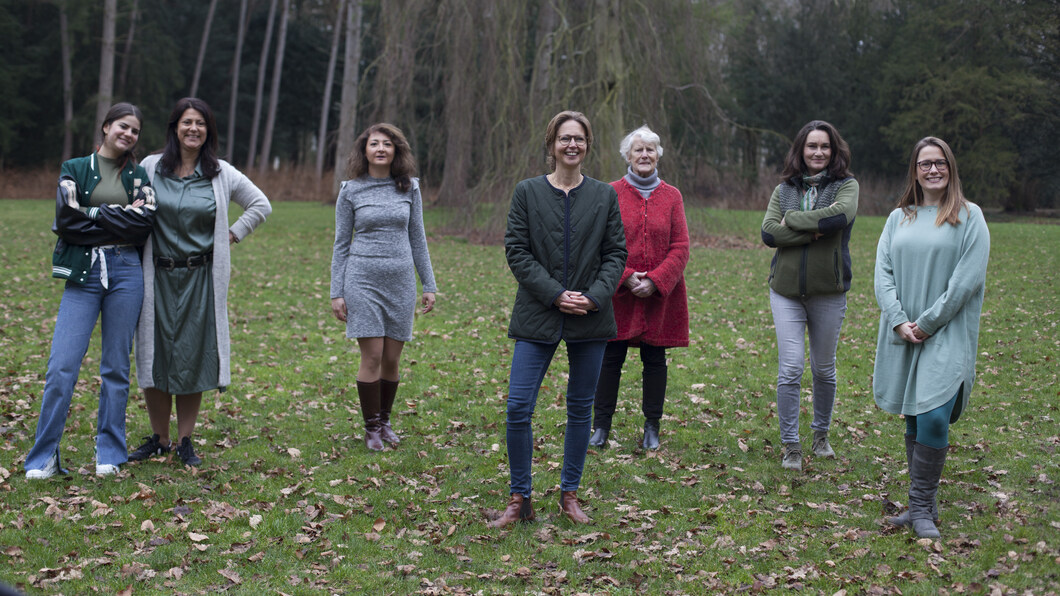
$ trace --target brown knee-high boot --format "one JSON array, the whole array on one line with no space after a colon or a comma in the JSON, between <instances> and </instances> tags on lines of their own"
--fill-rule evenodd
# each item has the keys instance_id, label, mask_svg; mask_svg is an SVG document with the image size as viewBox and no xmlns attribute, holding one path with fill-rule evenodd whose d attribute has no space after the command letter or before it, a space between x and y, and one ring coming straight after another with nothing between
<instances>
[{"instance_id":1,"label":"brown knee-high boot","mask_svg":"<svg viewBox=\"0 0 1060 596\"><path fill-rule=\"evenodd\" d=\"M391 427L390 420L391 413L401 379L394 381L384 379L380 379L380 413L381 431L380 433L382 441L395 445L400 443L400 439Z\"/></svg>"},{"instance_id":2,"label":"brown knee-high boot","mask_svg":"<svg viewBox=\"0 0 1060 596\"><path fill-rule=\"evenodd\" d=\"M357 380L357 387L361 410L365 425L365 442L368 449L374 451L381 451L384 447L381 436L380 405L381 398L380 393L380 381L367 383Z\"/></svg>"}]
</instances>

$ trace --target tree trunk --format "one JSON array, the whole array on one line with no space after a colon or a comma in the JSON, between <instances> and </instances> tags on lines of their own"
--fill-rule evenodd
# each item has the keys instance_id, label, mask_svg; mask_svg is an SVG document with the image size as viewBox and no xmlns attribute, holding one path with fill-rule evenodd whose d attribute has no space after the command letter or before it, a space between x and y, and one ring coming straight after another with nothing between
<instances>
[{"instance_id":1,"label":"tree trunk","mask_svg":"<svg viewBox=\"0 0 1060 596\"><path fill-rule=\"evenodd\" d=\"M363 10L363 0L349 0L350 4L346 16L346 26L343 79L340 102L340 125L336 144L335 165L333 173L332 195L336 195L340 185L346 174L346 163L352 150L356 135L356 113L358 106L359 74L359 64L361 56L361 41Z\"/></svg>"},{"instance_id":2,"label":"tree trunk","mask_svg":"<svg viewBox=\"0 0 1060 596\"><path fill-rule=\"evenodd\" d=\"M234 161L236 118L236 110L238 102L238 93L241 65L241 56L246 32L248 0L241 0L240 7L236 44L234 52L232 72L232 79L228 117L228 126L226 140L226 159L230 162Z\"/></svg>"},{"instance_id":3,"label":"tree trunk","mask_svg":"<svg viewBox=\"0 0 1060 596\"><path fill-rule=\"evenodd\" d=\"M124 96L126 92L127 75L131 58L136 26L139 17L138 4L139 0L134 0L130 14L129 28L126 36L117 88L117 92L119 96Z\"/></svg>"},{"instance_id":4,"label":"tree trunk","mask_svg":"<svg viewBox=\"0 0 1060 596\"><path fill-rule=\"evenodd\" d=\"M468 5L468 0L449 0L441 6L442 18L438 19L445 32L446 64L443 87L445 96L444 117L446 135L443 174L438 196L438 203L448 206L461 206L467 204L469 171L471 166L474 125L474 101L472 81L476 67L476 53L475 32L478 28L475 15Z\"/></svg>"},{"instance_id":5,"label":"tree trunk","mask_svg":"<svg viewBox=\"0 0 1060 596\"><path fill-rule=\"evenodd\" d=\"M328 124L330 109L331 95L338 52L341 36L344 11L346 7L346 0L339 0L328 64L321 111L320 123L317 138L316 167L316 176L318 184L322 177L324 163L326 155Z\"/></svg>"},{"instance_id":6,"label":"tree trunk","mask_svg":"<svg viewBox=\"0 0 1060 596\"><path fill-rule=\"evenodd\" d=\"M61 0L59 4L60 16L60 35L62 70L63 109L64 119L64 129L63 144L61 160L64 162L72 158L73 132L73 113L72 80L70 38L67 11L67 0Z\"/></svg>"},{"instance_id":7,"label":"tree trunk","mask_svg":"<svg viewBox=\"0 0 1060 596\"><path fill-rule=\"evenodd\" d=\"M251 131L246 169L253 169L256 155L260 120L268 58L277 3L277 0L270 0L270 8L263 45L260 57L255 97L255 103Z\"/></svg>"},{"instance_id":8,"label":"tree trunk","mask_svg":"<svg viewBox=\"0 0 1060 596\"><path fill-rule=\"evenodd\" d=\"M196 97L205 55L214 15L217 3L217 0L211 0L207 14L195 69L191 86L189 96Z\"/></svg>"},{"instance_id":9,"label":"tree trunk","mask_svg":"<svg viewBox=\"0 0 1060 596\"><path fill-rule=\"evenodd\" d=\"M549 88L552 57L554 45L554 33L558 23L558 15L551 0L542 0L538 15L535 40L536 54L531 86L531 106L540 105L540 100L546 97Z\"/></svg>"},{"instance_id":10,"label":"tree trunk","mask_svg":"<svg viewBox=\"0 0 1060 596\"><path fill-rule=\"evenodd\" d=\"M415 36L419 33L418 29L409 24L421 22L421 13L425 10L421 0L410 0L406 2L389 4L387 10L382 11L382 35L385 39L383 52L377 78L383 80L375 85L376 95L376 121L396 122L404 119L411 120L408 108L412 94L412 86L415 63Z\"/></svg>"},{"instance_id":11,"label":"tree trunk","mask_svg":"<svg viewBox=\"0 0 1060 596\"><path fill-rule=\"evenodd\" d=\"M97 144L102 142L102 125L113 99L114 73L115 41L116 0L104 0L104 15L99 84L97 96L97 106L95 127L93 131Z\"/></svg>"},{"instance_id":12,"label":"tree trunk","mask_svg":"<svg viewBox=\"0 0 1060 596\"><path fill-rule=\"evenodd\" d=\"M264 174L268 168L279 96L286 41L286 36L290 7L290 0L284 0L280 23L273 74L271 84L270 100L261 156L259 164L259 174Z\"/></svg>"}]
</instances>

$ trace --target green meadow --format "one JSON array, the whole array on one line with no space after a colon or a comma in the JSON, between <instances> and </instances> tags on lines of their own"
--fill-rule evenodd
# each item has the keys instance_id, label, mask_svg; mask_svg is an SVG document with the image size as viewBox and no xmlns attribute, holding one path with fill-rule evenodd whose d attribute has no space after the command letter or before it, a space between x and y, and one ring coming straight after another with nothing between
<instances>
[{"instance_id":1,"label":"green meadow","mask_svg":"<svg viewBox=\"0 0 1060 596\"><path fill-rule=\"evenodd\" d=\"M1059 225L1027 220L990 224L992 245L975 386L969 411L951 430L951 447L940 491L941 539L919 541L910 532L885 526L882 517L907 504L902 420L876 409L870 392L878 314L872 286L875 246L884 218L858 217L851 243L855 277L838 353L839 390L831 436L838 460L807 459L802 474L782 471L775 403L776 350L766 283L771 252L757 240L761 213L688 207L694 246L688 272L692 346L670 351L669 387L659 452L640 451L640 362L631 350L609 450L589 452L580 495L594 524L577 527L559 518L557 505L564 425L565 358L562 349L543 384L534 421L535 523L495 532L485 524L506 503L508 484L504 413L512 344L505 333L515 288L500 248L432 234L430 248L439 287L436 312L416 318L416 338L406 346L394 426L404 439L398 448L371 454L363 445L355 385L357 353L328 307L334 210L318 204L280 202L266 224L234 250L230 311L233 383L227 392L206 396L195 442L204 465L188 470L172 457L126 465L117 477L98 478L92 473L99 358L98 330L82 368L61 449L69 475L29 483L21 465L33 441L53 327L63 285L50 277L52 202L2 200L0 209L0 581L28 593L485 594L690 594L795 590L829 594L1060 594L1060 382ZM150 433L143 401L134 379L126 418L130 446ZM808 454L810 394L804 391L802 435ZM428 209L428 230L442 230L445 213Z\"/></svg>"}]
</instances>

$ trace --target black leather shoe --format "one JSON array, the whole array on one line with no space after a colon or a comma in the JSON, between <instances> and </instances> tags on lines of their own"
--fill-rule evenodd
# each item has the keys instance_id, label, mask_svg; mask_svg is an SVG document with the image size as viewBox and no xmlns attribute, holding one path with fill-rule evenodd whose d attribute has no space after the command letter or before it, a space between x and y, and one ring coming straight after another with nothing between
<instances>
[{"instance_id":1,"label":"black leather shoe","mask_svg":"<svg viewBox=\"0 0 1060 596\"><path fill-rule=\"evenodd\" d=\"M644 433L642 443L643 450L656 450L660 447L659 434L659 419L646 419L644 427Z\"/></svg>"},{"instance_id":2,"label":"black leather shoe","mask_svg":"<svg viewBox=\"0 0 1060 596\"><path fill-rule=\"evenodd\" d=\"M601 427L594 430L589 440L589 445L601 449L606 449L608 445L609 429Z\"/></svg>"}]
</instances>

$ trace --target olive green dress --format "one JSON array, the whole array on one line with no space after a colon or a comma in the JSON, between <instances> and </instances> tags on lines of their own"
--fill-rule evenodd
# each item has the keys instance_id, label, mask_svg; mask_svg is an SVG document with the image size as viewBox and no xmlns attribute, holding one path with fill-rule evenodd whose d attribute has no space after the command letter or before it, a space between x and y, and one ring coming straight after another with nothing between
<instances>
[{"instance_id":1,"label":"olive green dress","mask_svg":"<svg viewBox=\"0 0 1060 596\"><path fill-rule=\"evenodd\" d=\"M179 395L196 393L217 388L219 361L213 304L212 262L195 268L182 267L167 270L157 265L157 258L165 257L179 261L213 252L216 203L211 182L197 166L193 174L180 180L159 174L153 181L157 196L156 220L152 240L156 264L154 277L155 345L153 368L154 386L163 392Z\"/></svg>"}]
</instances>

